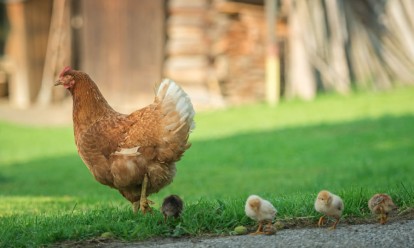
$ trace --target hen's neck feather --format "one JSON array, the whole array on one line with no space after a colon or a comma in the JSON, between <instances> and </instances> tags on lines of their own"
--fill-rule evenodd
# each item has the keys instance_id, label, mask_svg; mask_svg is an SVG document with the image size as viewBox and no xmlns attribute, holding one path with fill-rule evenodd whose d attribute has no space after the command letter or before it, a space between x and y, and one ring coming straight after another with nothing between
<instances>
[{"instance_id":1,"label":"hen's neck feather","mask_svg":"<svg viewBox=\"0 0 414 248\"><path fill-rule=\"evenodd\" d=\"M99 90L95 83L91 80L89 76L85 74L78 74L74 76L75 84L71 92L73 99L73 120L75 128L81 131L98 120L105 116L118 114L108 103Z\"/></svg>"}]
</instances>

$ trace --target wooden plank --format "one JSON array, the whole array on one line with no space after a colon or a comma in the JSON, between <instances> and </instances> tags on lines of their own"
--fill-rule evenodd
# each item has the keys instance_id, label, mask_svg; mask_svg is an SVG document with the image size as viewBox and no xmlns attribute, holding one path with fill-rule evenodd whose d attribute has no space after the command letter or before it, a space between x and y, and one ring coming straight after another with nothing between
<instances>
[{"instance_id":1,"label":"wooden plank","mask_svg":"<svg viewBox=\"0 0 414 248\"><path fill-rule=\"evenodd\" d=\"M9 3L7 6L7 12L9 19L10 27L10 31L6 47L6 54L9 56L11 65L11 77L9 85L9 98L11 105L21 108L25 108L30 105L29 66L29 60L27 50L27 29L24 3L19 2L17 3Z\"/></svg>"},{"instance_id":2,"label":"wooden plank","mask_svg":"<svg viewBox=\"0 0 414 248\"><path fill-rule=\"evenodd\" d=\"M186 83L201 84L205 83L207 79L207 75L209 67L209 63L207 57L202 55L194 55L192 56L171 56L166 60L164 72L166 76L172 78L172 79L182 83Z\"/></svg>"},{"instance_id":3,"label":"wooden plank","mask_svg":"<svg viewBox=\"0 0 414 248\"><path fill-rule=\"evenodd\" d=\"M89 73L92 78L98 83L105 97L113 104L120 107L128 105L143 106L153 100L153 85L161 80L164 51L164 0L141 1L127 0L122 1L102 0L82 0L80 5L84 24L80 31L80 63L79 68Z\"/></svg>"},{"instance_id":4,"label":"wooden plank","mask_svg":"<svg viewBox=\"0 0 414 248\"><path fill-rule=\"evenodd\" d=\"M42 105L49 105L52 101L52 93L54 88L52 87L57 75L63 67L63 65L58 63L59 61L59 57L64 57L64 54L62 54L62 48L64 37L69 35L70 32L71 31L64 27L64 24L68 24L69 14L69 6L67 0L54 0L53 3L53 10L51 20L48 43L44 65L43 70L42 80L42 84L39 93L37 97L37 104ZM67 65L69 62L67 59Z\"/></svg>"},{"instance_id":5,"label":"wooden plank","mask_svg":"<svg viewBox=\"0 0 414 248\"><path fill-rule=\"evenodd\" d=\"M223 13L232 14L237 14L241 12L242 11L249 11L263 14L264 10L263 6L254 5L250 4L234 2L222 1L216 1L214 5L214 8L218 11Z\"/></svg>"},{"instance_id":6,"label":"wooden plank","mask_svg":"<svg viewBox=\"0 0 414 248\"><path fill-rule=\"evenodd\" d=\"M265 81L266 95L266 99L267 103L271 106L275 106L279 103L280 87L280 61L276 39L276 32L275 28L277 5L277 0L265 0L266 18L266 24L267 28L266 43L267 48L266 59L266 74Z\"/></svg>"},{"instance_id":7,"label":"wooden plank","mask_svg":"<svg viewBox=\"0 0 414 248\"><path fill-rule=\"evenodd\" d=\"M173 15L176 14L193 14L201 16L202 15L206 13L209 5L208 0L190 0L192 1L184 0L169 0L168 3L168 12Z\"/></svg>"},{"instance_id":8,"label":"wooden plank","mask_svg":"<svg viewBox=\"0 0 414 248\"><path fill-rule=\"evenodd\" d=\"M175 40L170 40L167 42L166 49L166 53L169 55L204 55L208 54L209 50L208 44L205 40L191 39L193 40L181 39L173 39Z\"/></svg>"}]
</instances>

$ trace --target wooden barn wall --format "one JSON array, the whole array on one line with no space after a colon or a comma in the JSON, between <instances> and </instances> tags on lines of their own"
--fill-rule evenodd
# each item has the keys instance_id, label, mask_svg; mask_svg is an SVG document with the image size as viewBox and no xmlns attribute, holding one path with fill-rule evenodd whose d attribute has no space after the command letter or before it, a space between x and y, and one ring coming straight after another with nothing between
<instances>
[{"instance_id":1,"label":"wooden barn wall","mask_svg":"<svg viewBox=\"0 0 414 248\"><path fill-rule=\"evenodd\" d=\"M7 15L10 27L6 49L6 53L12 66L9 73L13 74L10 90L10 99L13 104L20 107L26 107L35 100L40 88L44 63L44 58L46 51L50 22L52 11L52 0L35 1L36 0L30 0L21 2L18 1L7 3Z\"/></svg>"},{"instance_id":2,"label":"wooden barn wall","mask_svg":"<svg viewBox=\"0 0 414 248\"><path fill-rule=\"evenodd\" d=\"M82 17L82 24L77 31L79 39L75 47L78 53L76 60L79 61L78 68L87 72L98 85L109 102L116 108L127 111L147 104L153 100L154 90L154 84L161 80L164 55L163 49L165 41L164 21L165 17L165 0L138 1L132 0L115 1L111 0L80 0L75 8L80 13L73 13Z\"/></svg>"},{"instance_id":3,"label":"wooden barn wall","mask_svg":"<svg viewBox=\"0 0 414 248\"><path fill-rule=\"evenodd\" d=\"M50 20L52 13L52 1L48 0L42 1L36 1L32 0L27 2L26 12L27 34L30 39L28 42L28 49L27 49L29 61L29 70L30 90L31 94L30 97L31 101L34 101L39 91L41 83L44 63L44 58L46 53L47 43L50 25Z\"/></svg>"}]
</instances>

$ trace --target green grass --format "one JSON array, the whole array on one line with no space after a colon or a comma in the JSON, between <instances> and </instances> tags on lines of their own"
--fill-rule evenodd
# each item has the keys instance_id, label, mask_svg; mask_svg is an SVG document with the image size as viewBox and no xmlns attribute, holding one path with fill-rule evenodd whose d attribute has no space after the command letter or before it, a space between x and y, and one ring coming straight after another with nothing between
<instances>
[{"instance_id":1,"label":"green grass","mask_svg":"<svg viewBox=\"0 0 414 248\"><path fill-rule=\"evenodd\" d=\"M389 192L401 208L414 207L414 99L414 87L385 92L352 94L348 96L322 96L311 102L292 101L282 102L276 109L259 104L198 113L196 117L197 126L191 137L193 145L177 165L178 171L174 182L157 194L149 197L156 202L155 211L165 196L173 193L182 196L186 203L186 209L181 220L164 223L161 215L157 210L151 215L133 215L129 203L116 191L96 182L76 153L71 128L42 128L0 123L0 246L35 246L51 244L68 240L83 240L98 237L105 232L111 232L117 240L141 240L153 237L176 237L186 235L203 235L207 234L228 235L236 225L254 226L253 222L244 216L244 202L249 194L258 194L272 201L280 213L277 218L281 220L296 217L308 217L316 219L318 215L313 209L313 202L319 189L327 189L342 196L345 202L344 219L352 217L368 217L367 200L374 192Z\"/></svg>"}]
</instances>

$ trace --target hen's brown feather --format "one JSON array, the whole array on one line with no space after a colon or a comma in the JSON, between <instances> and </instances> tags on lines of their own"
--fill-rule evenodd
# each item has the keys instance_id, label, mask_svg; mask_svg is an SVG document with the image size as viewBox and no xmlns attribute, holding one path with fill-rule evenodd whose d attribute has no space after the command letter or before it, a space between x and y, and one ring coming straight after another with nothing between
<instances>
[{"instance_id":1,"label":"hen's brown feather","mask_svg":"<svg viewBox=\"0 0 414 248\"><path fill-rule=\"evenodd\" d=\"M171 81L165 81L160 87L153 104L127 115L121 114L113 110L108 104L93 81L84 73L72 70L63 71L60 77L70 76L69 81L72 77L75 82L68 87L73 97L73 113L75 140L79 154L97 181L108 186L118 189L124 197L133 203L139 200L144 175L147 174L149 182L147 191L147 195L157 192L162 188L172 182L176 172L175 164L190 145L188 141L189 134L194 125L193 121L194 111L187 95L176 85Z\"/></svg>"}]
</instances>

